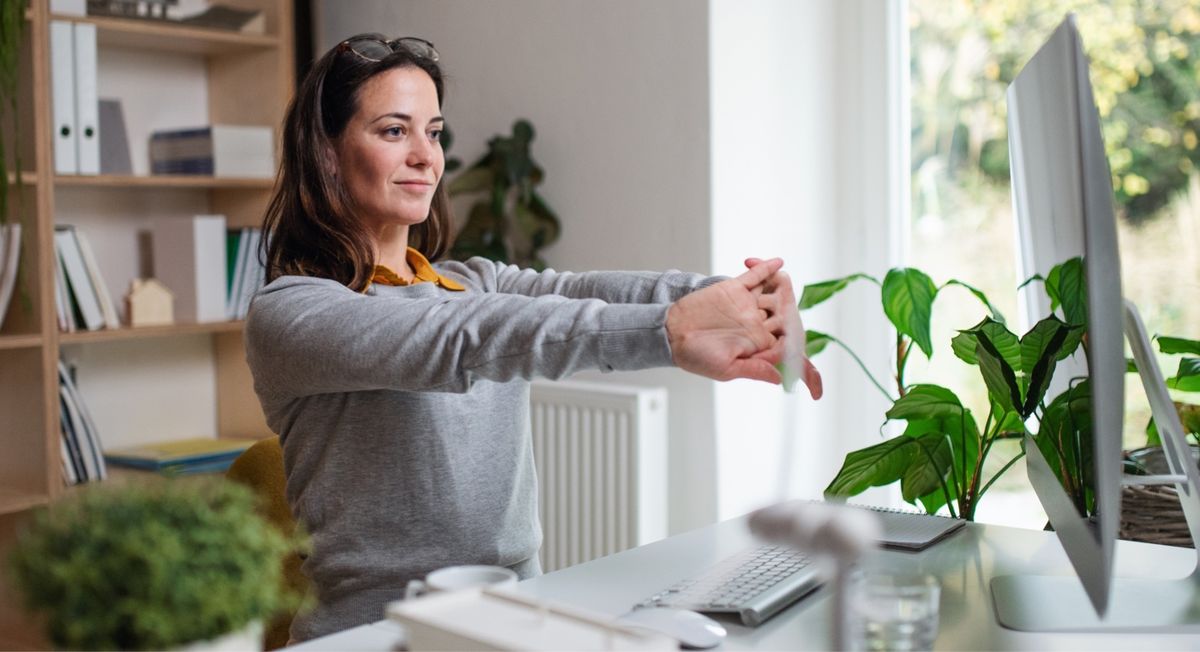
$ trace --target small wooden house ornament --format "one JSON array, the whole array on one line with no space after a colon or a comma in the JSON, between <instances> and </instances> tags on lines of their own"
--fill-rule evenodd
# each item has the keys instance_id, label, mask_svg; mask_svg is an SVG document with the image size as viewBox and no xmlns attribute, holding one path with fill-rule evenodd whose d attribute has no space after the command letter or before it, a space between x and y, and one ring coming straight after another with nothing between
<instances>
[{"instance_id":1,"label":"small wooden house ornament","mask_svg":"<svg viewBox=\"0 0 1200 652\"><path fill-rule=\"evenodd\" d=\"M174 324L174 297L172 292L164 285L156 279L133 279L130 288L125 297L125 307L130 327Z\"/></svg>"}]
</instances>

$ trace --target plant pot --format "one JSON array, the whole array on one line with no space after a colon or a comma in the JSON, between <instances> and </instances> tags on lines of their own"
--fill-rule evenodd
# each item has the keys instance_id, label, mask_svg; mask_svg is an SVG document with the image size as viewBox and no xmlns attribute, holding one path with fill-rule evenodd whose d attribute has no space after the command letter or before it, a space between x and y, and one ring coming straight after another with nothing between
<instances>
[{"instance_id":1,"label":"plant pot","mask_svg":"<svg viewBox=\"0 0 1200 652\"><path fill-rule=\"evenodd\" d=\"M178 649L179 652L244 652L248 650L262 651L263 647L263 626L261 621L253 621L241 630L235 631L213 639L192 643Z\"/></svg>"},{"instance_id":2,"label":"plant pot","mask_svg":"<svg viewBox=\"0 0 1200 652\"><path fill-rule=\"evenodd\" d=\"M1122 511L1118 537L1123 539L1186 547L1195 547L1181 506L1176 488L1172 485L1156 485L1152 486L1122 486ZM1147 474L1158 475L1171 473L1161 446L1151 446L1127 452L1125 458ZM1190 445L1192 460L1200 462L1200 447Z\"/></svg>"}]
</instances>

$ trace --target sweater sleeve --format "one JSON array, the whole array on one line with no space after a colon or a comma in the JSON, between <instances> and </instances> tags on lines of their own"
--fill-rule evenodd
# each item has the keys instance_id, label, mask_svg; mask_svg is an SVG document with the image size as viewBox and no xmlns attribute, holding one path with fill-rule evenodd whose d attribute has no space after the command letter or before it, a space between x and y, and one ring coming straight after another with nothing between
<instances>
[{"instance_id":1,"label":"sweater sleeve","mask_svg":"<svg viewBox=\"0 0 1200 652\"><path fill-rule=\"evenodd\" d=\"M556 271L552 269L538 271L479 258L473 258L465 262L449 262L438 265L440 270L457 274L467 280L478 280L495 292L533 296L557 295L577 299L596 299L615 304L670 304L689 293L726 279L719 276L710 277L673 270L658 272L599 271L578 273Z\"/></svg>"},{"instance_id":2,"label":"sweater sleeve","mask_svg":"<svg viewBox=\"0 0 1200 652\"><path fill-rule=\"evenodd\" d=\"M502 382L520 378L558 378L582 369L629 370L671 365L671 356L665 329L666 305L611 304L597 299L575 299L551 294L539 296L475 291L448 293L428 284L392 289L375 296L358 294L331 280L282 276L257 294L249 312L245 333L247 356L260 398L280 400L315 394L383 389L397 390L466 392L476 379Z\"/></svg>"}]
</instances>

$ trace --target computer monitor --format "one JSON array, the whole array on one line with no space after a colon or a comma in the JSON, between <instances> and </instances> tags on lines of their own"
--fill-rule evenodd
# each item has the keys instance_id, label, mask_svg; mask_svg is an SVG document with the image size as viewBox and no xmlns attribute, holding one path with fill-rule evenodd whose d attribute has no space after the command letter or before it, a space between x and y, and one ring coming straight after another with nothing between
<instances>
[{"instance_id":1,"label":"computer monitor","mask_svg":"<svg viewBox=\"0 0 1200 652\"><path fill-rule=\"evenodd\" d=\"M1114 564L1121 511L1123 408L1126 365L1123 342L1128 338L1161 435L1172 474L1142 479L1138 484L1174 484L1178 488L1194 539L1200 542L1200 479L1135 307L1123 299L1112 183L1089 77L1088 63L1073 16L1069 14L1008 88L1009 146L1014 208L1019 242L1019 267L1025 278L1038 274L1045 278L1053 266L1082 256L1087 292L1086 353L1059 365L1051 392L1065 388L1069 379L1090 378L1091 397L1094 518L1078 512L1031 436L1026 437L1027 474L1078 577L1009 576L994 578L991 588L998 618L1005 627L1029 631L1164 630L1200 631L1198 572L1176 581L1114 577ZM1026 287L1023 306L1029 322L1049 313L1050 305L1040 288Z\"/></svg>"}]
</instances>

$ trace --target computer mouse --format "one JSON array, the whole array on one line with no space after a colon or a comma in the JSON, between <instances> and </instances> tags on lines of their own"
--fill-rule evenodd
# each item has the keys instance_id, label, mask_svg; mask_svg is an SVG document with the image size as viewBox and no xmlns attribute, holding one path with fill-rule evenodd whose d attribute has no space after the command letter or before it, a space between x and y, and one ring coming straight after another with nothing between
<instances>
[{"instance_id":1,"label":"computer mouse","mask_svg":"<svg viewBox=\"0 0 1200 652\"><path fill-rule=\"evenodd\" d=\"M659 607L638 608L618 618L621 623L654 631L671 637L679 641L684 648L693 649L705 649L715 647L721 643L726 634L725 628L715 620L696 612L682 609Z\"/></svg>"}]
</instances>

